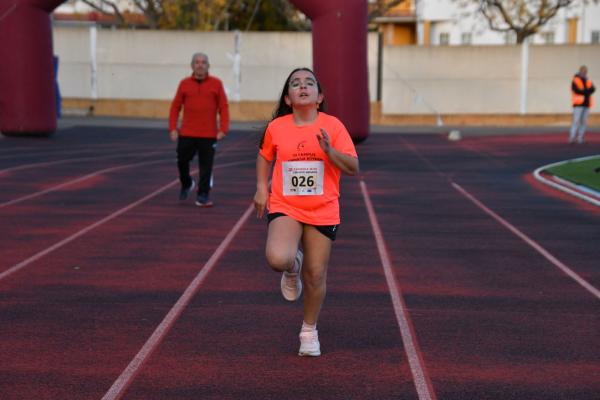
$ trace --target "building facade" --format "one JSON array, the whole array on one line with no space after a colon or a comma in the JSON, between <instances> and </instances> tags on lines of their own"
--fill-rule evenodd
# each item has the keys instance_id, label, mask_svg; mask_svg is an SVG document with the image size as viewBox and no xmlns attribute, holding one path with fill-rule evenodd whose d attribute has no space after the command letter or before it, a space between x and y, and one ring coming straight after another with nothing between
<instances>
[{"instance_id":1,"label":"building facade","mask_svg":"<svg viewBox=\"0 0 600 400\"><path fill-rule=\"evenodd\" d=\"M487 20L479 11L477 2L466 0L406 0L390 10L386 15L375 20L385 45L500 45L517 43L514 33L495 32L489 28ZM557 14L541 28L540 32L530 38L531 44L587 44L600 43L600 3L587 0L577 0L568 7L559 10Z\"/></svg>"}]
</instances>

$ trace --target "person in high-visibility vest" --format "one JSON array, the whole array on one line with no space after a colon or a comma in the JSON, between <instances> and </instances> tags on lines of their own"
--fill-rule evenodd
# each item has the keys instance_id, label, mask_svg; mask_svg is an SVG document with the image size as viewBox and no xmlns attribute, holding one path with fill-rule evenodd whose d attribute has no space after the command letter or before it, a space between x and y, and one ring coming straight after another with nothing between
<instances>
[{"instance_id":1,"label":"person in high-visibility vest","mask_svg":"<svg viewBox=\"0 0 600 400\"><path fill-rule=\"evenodd\" d=\"M595 88L591 80L587 76L588 70L586 66L581 66L578 73L573 78L571 86L572 97L573 115L569 138L569 143L583 143L590 109L594 104L592 95L595 90Z\"/></svg>"}]
</instances>

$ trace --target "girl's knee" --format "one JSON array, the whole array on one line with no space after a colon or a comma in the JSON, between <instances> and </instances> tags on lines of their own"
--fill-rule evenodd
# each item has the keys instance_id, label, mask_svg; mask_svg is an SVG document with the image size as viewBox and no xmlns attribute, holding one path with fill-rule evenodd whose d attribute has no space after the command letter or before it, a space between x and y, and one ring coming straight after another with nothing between
<instances>
[{"instance_id":1,"label":"girl's knee","mask_svg":"<svg viewBox=\"0 0 600 400\"><path fill-rule=\"evenodd\" d=\"M278 251L273 251L271 252L267 251L266 255L267 263L274 271L281 272L285 271L290 269L294 262L294 258L282 252Z\"/></svg>"},{"instance_id":2,"label":"girl's knee","mask_svg":"<svg viewBox=\"0 0 600 400\"><path fill-rule=\"evenodd\" d=\"M316 270L307 268L303 272L303 279L305 284L312 287L320 287L325 285L326 279L326 273L325 268Z\"/></svg>"}]
</instances>

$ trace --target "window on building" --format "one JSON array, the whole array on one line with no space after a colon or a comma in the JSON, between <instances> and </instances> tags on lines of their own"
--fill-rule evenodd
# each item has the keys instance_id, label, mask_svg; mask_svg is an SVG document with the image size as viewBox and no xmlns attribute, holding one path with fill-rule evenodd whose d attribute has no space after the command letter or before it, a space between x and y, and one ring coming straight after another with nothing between
<instances>
[{"instance_id":1,"label":"window on building","mask_svg":"<svg viewBox=\"0 0 600 400\"><path fill-rule=\"evenodd\" d=\"M541 35L542 39L545 44L552 44L554 43L554 39L555 37L554 32L542 32Z\"/></svg>"},{"instance_id":2,"label":"window on building","mask_svg":"<svg viewBox=\"0 0 600 400\"><path fill-rule=\"evenodd\" d=\"M472 42L472 33L462 33L461 36L461 44L466 45L471 44Z\"/></svg>"},{"instance_id":3,"label":"window on building","mask_svg":"<svg viewBox=\"0 0 600 400\"><path fill-rule=\"evenodd\" d=\"M591 43L596 43L594 44L600 43L600 31L596 30L591 32Z\"/></svg>"},{"instance_id":4,"label":"window on building","mask_svg":"<svg viewBox=\"0 0 600 400\"><path fill-rule=\"evenodd\" d=\"M439 36L439 44L442 45L448 45L450 41L450 34L446 32L442 32Z\"/></svg>"}]
</instances>

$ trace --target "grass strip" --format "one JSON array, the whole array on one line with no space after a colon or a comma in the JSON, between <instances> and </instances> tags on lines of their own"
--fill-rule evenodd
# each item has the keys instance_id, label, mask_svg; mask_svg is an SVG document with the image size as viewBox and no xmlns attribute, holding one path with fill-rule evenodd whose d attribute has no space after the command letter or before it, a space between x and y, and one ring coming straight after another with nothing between
<instances>
[{"instance_id":1,"label":"grass strip","mask_svg":"<svg viewBox=\"0 0 600 400\"><path fill-rule=\"evenodd\" d=\"M560 165L552 167L547 169L548 172L556 176L574 183L588 187L600 192L600 155L583 160L572 160Z\"/></svg>"}]
</instances>

